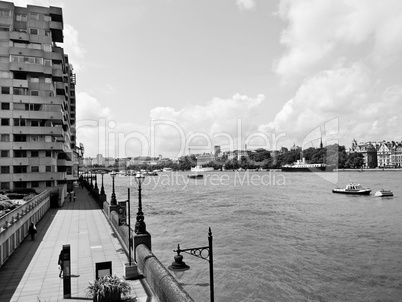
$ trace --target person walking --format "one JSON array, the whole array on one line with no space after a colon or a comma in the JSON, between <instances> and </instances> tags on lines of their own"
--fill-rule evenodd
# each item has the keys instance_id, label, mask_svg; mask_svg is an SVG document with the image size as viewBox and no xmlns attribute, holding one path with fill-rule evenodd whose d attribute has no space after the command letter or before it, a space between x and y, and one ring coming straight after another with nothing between
<instances>
[{"instance_id":1,"label":"person walking","mask_svg":"<svg viewBox=\"0 0 402 302\"><path fill-rule=\"evenodd\" d=\"M63 276L63 251L62 249L59 255L58 262L59 274L59 278L62 278Z\"/></svg>"},{"instance_id":2,"label":"person walking","mask_svg":"<svg viewBox=\"0 0 402 302\"><path fill-rule=\"evenodd\" d=\"M36 227L33 222L31 222L29 227L28 232L29 233L31 237L31 241L33 241L36 233L37 233Z\"/></svg>"},{"instance_id":3,"label":"person walking","mask_svg":"<svg viewBox=\"0 0 402 302\"><path fill-rule=\"evenodd\" d=\"M72 192L69 192L69 200L71 203L72 199Z\"/></svg>"},{"instance_id":4,"label":"person walking","mask_svg":"<svg viewBox=\"0 0 402 302\"><path fill-rule=\"evenodd\" d=\"M73 197L74 203L76 200L76 195L74 191L73 192Z\"/></svg>"}]
</instances>

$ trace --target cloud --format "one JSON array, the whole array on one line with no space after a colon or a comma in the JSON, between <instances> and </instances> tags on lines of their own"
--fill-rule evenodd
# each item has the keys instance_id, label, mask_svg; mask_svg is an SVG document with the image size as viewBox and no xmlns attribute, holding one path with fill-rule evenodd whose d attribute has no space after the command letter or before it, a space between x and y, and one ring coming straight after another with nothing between
<instances>
[{"instance_id":1,"label":"cloud","mask_svg":"<svg viewBox=\"0 0 402 302\"><path fill-rule=\"evenodd\" d=\"M68 24L64 24L64 48L69 57L69 60L73 65L76 72L82 70L83 66L82 63L85 57L86 51L79 41L79 35L77 30L72 26Z\"/></svg>"},{"instance_id":2,"label":"cloud","mask_svg":"<svg viewBox=\"0 0 402 302\"><path fill-rule=\"evenodd\" d=\"M250 10L254 9L256 5L255 0L236 0L236 3L239 9L244 10Z\"/></svg>"},{"instance_id":3,"label":"cloud","mask_svg":"<svg viewBox=\"0 0 402 302\"><path fill-rule=\"evenodd\" d=\"M402 2L398 0L386 0L381 2L374 0L361 1L357 0L302 0L298 1L282 0L279 5L278 14L288 25L282 33L280 42L286 47L286 53L275 63L274 70L286 80L310 75L320 70L331 68L335 59L346 56L348 60L365 59L369 62L382 66L388 66L400 58L402 43L402 38L400 34L402 27Z\"/></svg>"},{"instance_id":4,"label":"cloud","mask_svg":"<svg viewBox=\"0 0 402 302\"><path fill-rule=\"evenodd\" d=\"M388 0L381 2L370 0L366 1L350 0L302 0L298 1L282 0L279 6L278 13L287 24L280 41L286 48L284 53L276 63L274 69L285 83L289 81L299 86L294 95L283 107L272 122L261 126L260 130L286 133L289 142L299 142L314 129L323 125L328 121L338 118L339 124L338 134L341 144L349 145L353 137L359 140L402 140L402 130L396 126L401 120L402 89L400 71L402 67L402 37L399 33L402 29L402 2L397 0Z\"/></svg>"},{"instance_id":5,"label":"cloud","mask_svg":"<svg viewBox=\"0 0 402 302\"><path fill-rule=\"evenodd\" d=\"M64 5L63 1L53 0L30 0L28 4L29 5L34 5L47 7L51 6L58 7L63 7ZM25 0L15 0L11 2L13 2L15 6L24 7L28 6L27 5L27 1Z\"/></svg>"},{"instance_id":6,"label":"cloud","mask_svg":"<svg viewBox=\"0 0 402 302\"><path fill-rule=\"evenodd\" d=\"M112 112L109 108L103 106L92 96L86 93L80 93L77 97L80 101L77 128L77 135L84 144L86 151L86 156L96 156L99 152L105 156L126 157L144 155L155 155L162 154L168 157L174 157L188 154L188 148L193 153L211 152L214 145L221 145L227 150L242 149L249 134L257 132L258 126L255 121L260 105L265 99L264 95L259 95L254 98L238 94L229 99L215 98L203 105L195 105L177 109L170 107L158 107L150 110L150 124L141 126L134 123L122 123L114 119Z\"/></svg>"}]
</instances>

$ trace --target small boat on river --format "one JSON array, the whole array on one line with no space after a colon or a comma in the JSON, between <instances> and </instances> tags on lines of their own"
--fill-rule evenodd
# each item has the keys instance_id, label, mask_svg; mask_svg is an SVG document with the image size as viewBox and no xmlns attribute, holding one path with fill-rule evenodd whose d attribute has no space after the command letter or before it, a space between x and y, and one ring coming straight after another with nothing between
<instances>
[{"instance_id":1,"label":"small boat on river","mask_svg":"<svg viewBox=\"0 0 402 302\"><path fill-rule=\"evenodd\" d=\"M201 174L191 174L187 175L188 178L195 179L199 179L203 178L203 175Z\"/></svg>"},{"instance_id":2,"label":"small boat on river","mask_svg":"<svg viewBox=\"0 0 402 302\"><path fill-rule=\"evenodd\" d=\"M382 189L378 191L375 194L376 197L382 197L393 196L393 192L389 190L386 190Z\"/></svg>"},{"instance_id":3,"label":"small boat on river","mask_svg":"<svg viewBox=\"0 0 402 302\"><path fill-rule=\"evenodd\" d=\"M331 191L334 193L348 194L361 195L369 195L371 191L371 189L369 188L364 188L359 184L350 183L344 188L336 188Z\"/></svg>"}]
</instances>

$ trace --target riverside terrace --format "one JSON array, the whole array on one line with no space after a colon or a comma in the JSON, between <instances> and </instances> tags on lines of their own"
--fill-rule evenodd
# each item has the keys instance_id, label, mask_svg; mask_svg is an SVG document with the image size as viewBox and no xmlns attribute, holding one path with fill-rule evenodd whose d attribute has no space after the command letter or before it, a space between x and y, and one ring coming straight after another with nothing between
<instances>
[{"instance_id":1,"label":"riverside terrace","mask_svg":"<svg viewBox=\"0 0 402 302\"><path fill-rule=\"evenodd\" d=\"M38 234L33 242L27 236L15 251L0 268L0 301L72 301L93 300L87 296L86 288L95 278L95 263L107 261L112 261L112 273L123 278L127 256L127 249L123 239L124 235L113 222L115 211L109 212L110 205L106 202L99 202L100 194L86 181L83 189L75 185L76 202L65 200L62 206L58 208L50 208L37 223ZM131 297L136 297L138 301L181 301L189 302L194 301L181 287L171 275L144 244L138 244L137 249L142 251L136 258L139 270L138 277L133 280L128 280L132 288ZM59 254L64 244L69 244L71 248L71 298L64 299L63 290L63 279L59 278L57 264Z\"/></svg>"}]
</instances>

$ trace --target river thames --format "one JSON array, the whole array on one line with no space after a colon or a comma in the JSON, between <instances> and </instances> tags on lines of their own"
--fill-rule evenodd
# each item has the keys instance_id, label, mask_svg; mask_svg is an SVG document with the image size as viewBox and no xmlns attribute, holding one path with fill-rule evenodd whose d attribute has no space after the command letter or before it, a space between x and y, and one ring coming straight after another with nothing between
<instances>
[{"instance_id":1,"label":"river thames","mask_svg":"<svg viewBox=\"0 0 402 302\"><path fill-rule=\"evenodd\" d=\"M186 177L189 172L162 172L157 176L147 176L142 187L143 210L148 231L152 236L152 251L167 268L171 263L178 243L182 249L208 246L208 227L212 228L214 257L215 301L401 301L402 293L402 191L401 186L402 172L381 171L365 172L304 173L262 172L206 172L203 179L194 180ZM179 281L195 301L209 301L209 262L184 253L184 261L192 267ZM131 177L117 176L115 182L117 200L127 199L127 188L131 189L131 205L132 221L134 225L138 204L138 186ZM373 189L370 196L350 196L331 193L334 187L343 187L351 181ZM374 192L381 189L391 189L395 197L375 197ZM104 181L106 193L110 201L111 187L111 177L105 174Z\"/></svg>"}]
</instances>

